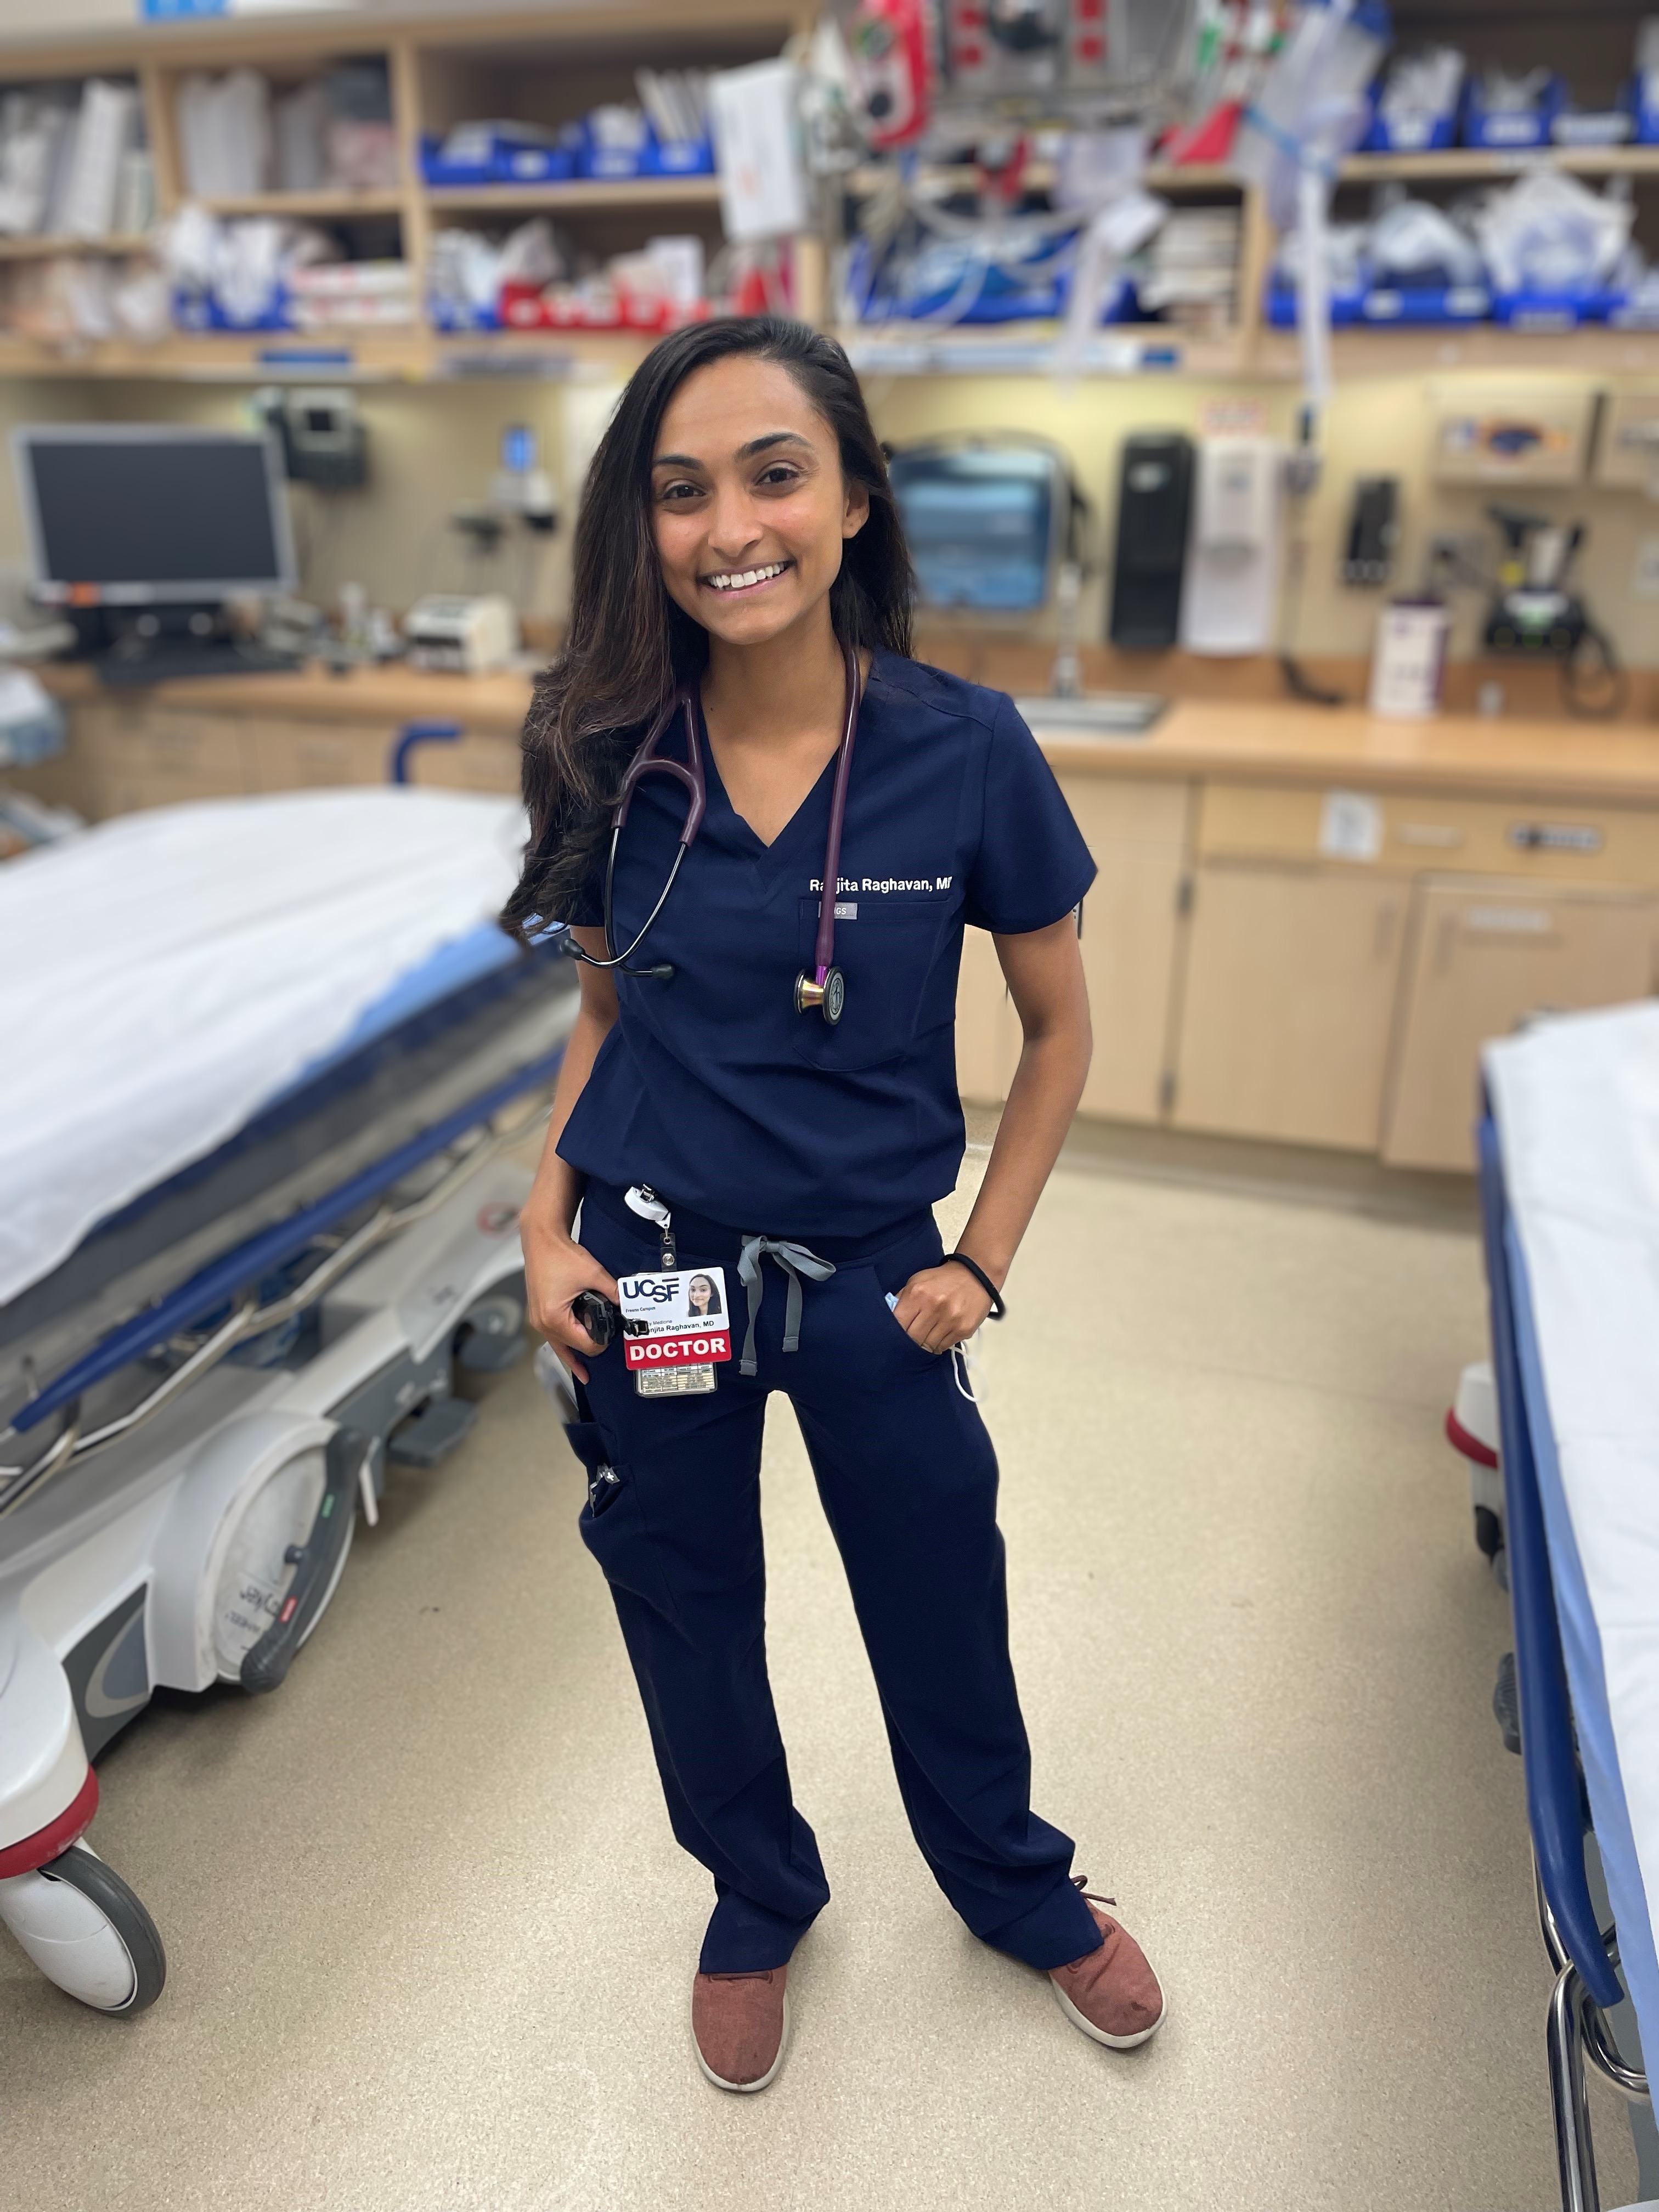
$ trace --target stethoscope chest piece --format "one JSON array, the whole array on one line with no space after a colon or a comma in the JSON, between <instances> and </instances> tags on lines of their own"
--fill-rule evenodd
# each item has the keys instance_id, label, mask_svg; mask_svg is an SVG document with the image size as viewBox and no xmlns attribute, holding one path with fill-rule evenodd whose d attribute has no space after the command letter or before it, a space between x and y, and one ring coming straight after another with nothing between
<instances>
[{"instance_id":1,"label":"stethoscope chest piece","mask_svg":"<svg viewBox=\"0 0 1659 2212\"><path fill-rule=\"evenodd\" d=\"M846 984L843 974L838 968L832 966L824 970L821 982L803 973L797 976L793 1004L798 1013L817 1008L827 1024L833 1026L838 1023L845 1008Z\"/></svg>"}]
</instances>

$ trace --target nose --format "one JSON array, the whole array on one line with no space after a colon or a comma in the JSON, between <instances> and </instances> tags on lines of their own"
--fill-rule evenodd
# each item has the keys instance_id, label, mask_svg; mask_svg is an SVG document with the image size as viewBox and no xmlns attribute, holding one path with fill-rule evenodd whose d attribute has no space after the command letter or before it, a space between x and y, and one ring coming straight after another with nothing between
<instances>
[{"instance_id":1,"label":"nose","mask_svg":"<svg viewBox=\"0 0 1659 2212\"><path fill-rule=\"evenodd\" d=\"M748 489L740 482L725 481L716 483L708 538L709 550L717 560L732 565L758 541L761 531Z\"/></svg>"}]
</instances>

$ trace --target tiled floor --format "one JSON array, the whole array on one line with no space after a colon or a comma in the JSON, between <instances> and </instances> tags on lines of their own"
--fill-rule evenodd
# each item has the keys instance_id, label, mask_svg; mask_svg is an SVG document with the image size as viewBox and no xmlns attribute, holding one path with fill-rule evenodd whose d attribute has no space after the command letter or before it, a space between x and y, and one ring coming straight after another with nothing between
<instances>
[{"instance_id":1,"label":"tiled floor","mask_svg":"<svg viewBox=\"0 0 1659 2212\"><path fill-rule=\"evenodd\" d=\"M1462 1477L1438 1430L1459 1365L1482 1349L1479 1254L1460 1217L1392 1218L1325 1190L1311 1203L1188 1180L1081 1151L1055 1176L1010 1285L1012 1318L986 1335L984 1395L1002 1460L1015 1642L1042 1808L1079 1838L1079 1865L1119 1900L1168 1981L1170 2025L1143 2053L1109 2054L1067 2027L1041 1978L976 1945L951 1917L907 1838L849 1605L787 1407L775 1404L766 1474L773 1672L794 1775L837 1892L792 1969L797 2033L785 2073L763 2098L724 2098L696 2074L687 2046L687 1988L708 1901L704 1876L672 1846L606 1593L575 1535L580 1476L526 1368L502 1380L465 1451L433 1477L397 1473L380 1528L361 1531L335 1607L279 1697L168 1699L107 1755L95 1842L143 1893L167 1937L171 1981L155 2011L126 2026L85 2014L0 1949L0 2207L6 2212L249 2212L268 2206L433 2212L946 2212L1023 2207L1146 2212L1545 2212L1556 2203L1540 2038L1547 1978L1531 1916L1518 1762L1504 1754L1487 1705L1507 1608L1471 1543ZM1605 2203L1633 2195L1633 2163L1619 2108L1596 2100Z\"/></svg>"}]
</instances>

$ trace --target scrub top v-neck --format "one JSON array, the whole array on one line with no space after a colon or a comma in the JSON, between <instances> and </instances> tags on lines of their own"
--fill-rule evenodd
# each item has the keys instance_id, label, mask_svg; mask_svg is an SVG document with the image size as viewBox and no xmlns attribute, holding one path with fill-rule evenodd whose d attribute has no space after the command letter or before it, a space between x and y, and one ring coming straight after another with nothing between
<instances>
[{"instance_id":1,"label":"scrub top v-neck","mask_svg":"<svg viewBox=\"0 0 1659 2212\"><path fill-rule=\"evenodd\" d=\"M583 1173L613 1185L648 1184L666 1200L737 1229L802 1237L866 1237L931 1204L955 1188L965 1138L955 1072L955 997L964 925L1012 935L1047 927L1078 906L1096 873L1086 847L1036 741L1006 697L886 652L875 653L856 733L836 891L836 959L847 981L846 1009L838 1025L793 1008L794 978L811 968L835 765L833 759L769 847L732 809L705 742L708 810L665 908L634 957L673 964L672 979L617 978L619 1011L557 1146L561 1156ZM685 802L669 778L653 777L638 787L617 854L613 897L617 943L625 945L649 912L672 863ZM568 921L599 926L601 876L597 872Z\"/></svg>"}]
</instances>

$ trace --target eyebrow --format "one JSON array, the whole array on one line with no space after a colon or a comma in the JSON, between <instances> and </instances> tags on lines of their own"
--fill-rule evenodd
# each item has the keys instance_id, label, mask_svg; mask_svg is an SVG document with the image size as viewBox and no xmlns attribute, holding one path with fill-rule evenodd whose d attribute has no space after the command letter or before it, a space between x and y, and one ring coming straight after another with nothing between
<instances>
[{"instance_id":1,"label":"eyebrow","mask_svg":"<svg viewBox=\"0 0 1659 2212\"><path fill-rule=\"evenodd\" d=\"M781 444L793 444L811 451L811 441L800 434L783 430L765 434L750 441L738 449L734 457L738 461L744 461ZM683 454L670 453L655 456L653 467L674 466L703 470L707 465L696 457Z\"/></svg>"}]
</instances>

